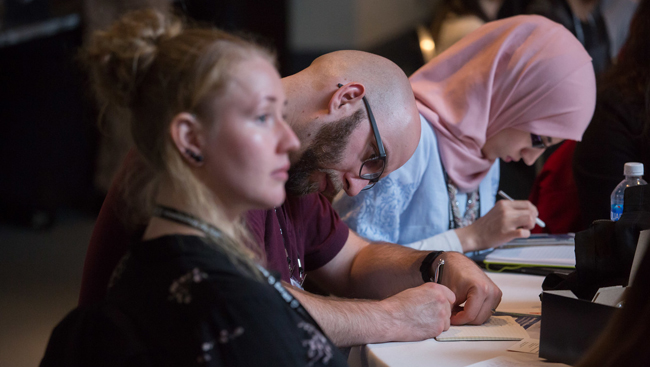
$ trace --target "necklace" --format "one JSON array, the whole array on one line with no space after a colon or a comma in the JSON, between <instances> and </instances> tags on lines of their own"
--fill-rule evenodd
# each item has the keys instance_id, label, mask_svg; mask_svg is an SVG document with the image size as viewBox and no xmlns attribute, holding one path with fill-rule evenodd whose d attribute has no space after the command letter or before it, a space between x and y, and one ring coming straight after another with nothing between
<instances>
[{"instance_id":1,"label":"necklace","mask_svg":"<svg viewBox=\"0 0 650 367\"><path fill-rule=\"evenodd\" d=\"M277 220L280 232L280 235L282 239L283 247L284 248L290 275L291 284L302 289L302 285L304 282L306 277L302 266L301 261L299 256L297 256L298 274L298 279L295 279L293 275L294 269L293 263L290 256L289 257L288 251L284 237L284 231L281 223L280 218L277 212L277 208L274 208L274 212Z\"/></svg>"},{"instance_id":2,"label":"necklace","mask_svg":"<svg viewBox=\"0 0 650 367\"><path fill-rule=\"evenodd\" d=\"M450 221L449 228L452 229L465 227L473 223L479 217L480 201L479 191L478 188L474 191L467 193L467 197L465 214L461 217L457 198L458 188L453 184L449 178L447 178L447 188L450 204Z\"/></svg>"},{"instance_id":3,"label":"necklace","mask_svg":"<svg viewBox=\"0 0 650 367\"><path fill-rule=\"evenodd\" d=\"M458 188L453 183L446 172L442 158L439 152L441 168L446 185L449 201L449 229L461 228L472 224L480 215L480 204L479 187L474 191L467 194L467 199L466 203L465 214L461 217L457 198Z\"/></svg>"}]
</instances>

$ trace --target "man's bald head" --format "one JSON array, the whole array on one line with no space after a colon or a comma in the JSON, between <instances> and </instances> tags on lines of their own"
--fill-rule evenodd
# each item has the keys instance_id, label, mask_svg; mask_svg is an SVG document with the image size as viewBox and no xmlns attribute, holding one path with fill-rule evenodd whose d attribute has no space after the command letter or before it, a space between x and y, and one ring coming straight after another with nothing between
<instances>
[{"instance_id":1,"label":"man's bald head","mask_svg":"<svg viewBox=\"0 0 650 367\"><path fill-rule=\"evenodd\" d=\"M419 141L420 131L419 116L408 78L400 68L388 59L362 51L337 51L319 57L306 69L283 80L289 102L289 121L301 140L303 157L300 161L294 163L288 189L296 193L304 193L316 190L330 192L343 188L350 195L355 195L368 182L358 177L361 163L371 155L368 151L377 148L374 137L362 99L365 95L373 112L387 155L387 166L383 176L400 167L411 157ZM312 185L305 185L307 180Z\"/></svg>"}]
</instances>

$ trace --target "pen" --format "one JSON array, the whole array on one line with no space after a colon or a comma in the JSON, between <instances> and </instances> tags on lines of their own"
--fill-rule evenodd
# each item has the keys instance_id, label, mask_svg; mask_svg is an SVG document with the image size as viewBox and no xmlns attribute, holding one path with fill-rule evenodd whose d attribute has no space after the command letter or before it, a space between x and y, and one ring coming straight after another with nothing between
<instances>
[{"instance_id":1,"label":"pen","mask_svg":"<svg viewBox=\"0 0 650 367\"><path fill-rule=\"evenodd\" d=\"M505 199L512 201L514 201L514 199L513 199L503 191L502 190L498 190L498 195ZM544 222L540 219L539 218L535 218L536 224L543 228L546 226Z\"/></svg>"}]
</instances>

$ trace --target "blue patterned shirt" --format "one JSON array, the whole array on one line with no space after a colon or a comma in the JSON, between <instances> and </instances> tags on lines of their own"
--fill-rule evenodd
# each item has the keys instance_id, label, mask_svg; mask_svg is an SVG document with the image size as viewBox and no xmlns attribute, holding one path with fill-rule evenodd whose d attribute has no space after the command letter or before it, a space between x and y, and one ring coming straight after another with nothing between
<instances>
[{"instance_id":1,"label":"blue patterned shirt","mask_svg":"<svg viewBox=\"0 0 650 367\"><path fill-rule=\"evenodd\" d=\"M425 250L444 250L463 251L455 233L449 230L449 200L436 137L433 129L424 117L420 115L422 129L420 140L416 151L406 164L378 182L371 190L365 191L354 197L339 195L333 205L346 224L360 235L372 241L387 241ZM494 206L499 183L499 164L497 160L479 186L480 204L480 216L484 215ZM458 192L457 198L461 215L465 212L467 194ZM418 242L427 239L426 243ZM427 240L437 235L433 240Z\"/></svg>"}]
</instances>

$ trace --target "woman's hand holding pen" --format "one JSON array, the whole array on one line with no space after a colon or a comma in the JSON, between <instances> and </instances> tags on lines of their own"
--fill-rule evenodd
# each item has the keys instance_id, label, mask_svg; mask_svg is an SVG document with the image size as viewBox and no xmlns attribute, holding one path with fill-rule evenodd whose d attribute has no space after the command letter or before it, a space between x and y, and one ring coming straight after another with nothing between
<instances>
[{"instance_id":1,"label":"woman's hand holding pen","mask_svg":"<svg viewBox=\"0 0 650 367\"><path fill-rule=\"evenodd\" d=\"M530 230L534 228L538 214L537 208L533 204L526 200L499 200L491 210L484 216L475 221L472 225L454 230L458 236L464 251L475 251L493 247L517 238L525 238L530 236Z\"/></svg>"}]
</instances>

